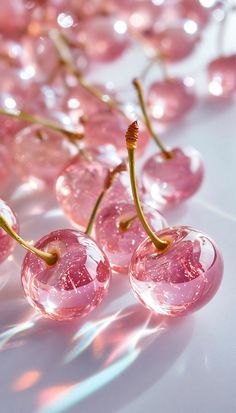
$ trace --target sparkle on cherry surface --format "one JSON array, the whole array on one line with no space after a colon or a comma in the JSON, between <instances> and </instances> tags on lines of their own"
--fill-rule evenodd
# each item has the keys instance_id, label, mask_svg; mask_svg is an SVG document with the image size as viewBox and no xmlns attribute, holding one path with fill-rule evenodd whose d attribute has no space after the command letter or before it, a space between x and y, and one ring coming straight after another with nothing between
<instances>
[{"instance_id":1,"label":"sparkle on cherry surface","mask_svg":"<svg viewBox=\"0 0 236 413\"><path fill-rule=\"evenodd\" d=\"M221 282L223 271L223 260L220 252L218 248L210 238L196 230L186 226L184 227L176 227L164 229L157 234L160 238L169 240L170 244L166 251L158 252L149 237L141 243L132 257L129 270L132 289L139 301L152 311L161 314L172 316L186 315L200 308L206 304L212 299L219 287Z\"/></svg>"},{"instance_id":2,"label":"sparkle on cherry surface","mask_svg":"<svg viewBox=\"0 0 236 413\"><path fill-rule=\"evenodd\" d=\"M97 307L106 295L110 280L111 272L109 263L106 257L93 240L82 232L68 229L55 231L47 235L36 244L36 247L46 252L56 253L58 257L57 263L50 267L40 258L29 251L24 260L22 268L22 282L26 297L29 302L34 308L45 316L58 321L77 318L86 315Z\"/></svg>"}]
</instances>

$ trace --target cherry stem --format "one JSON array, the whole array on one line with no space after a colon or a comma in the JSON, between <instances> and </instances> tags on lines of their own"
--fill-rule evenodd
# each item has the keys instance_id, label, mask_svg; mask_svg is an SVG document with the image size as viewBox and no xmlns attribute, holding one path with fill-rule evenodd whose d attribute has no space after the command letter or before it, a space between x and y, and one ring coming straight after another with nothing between
<instances>
[{"instance_id":1,"label":"cherry stem","mask_svg":"<svg viewBox=\"0 0 236 413\"><path fill-rule=\"evenodd\" d=\"M156 143L166 158L169 159L171 158L171 154L164 146L153 129L152 125L147 112L146 105L144 100L144 96L141 83L138 79L133 79L133 84L136 90L138 97L140 105L143 115L146 126L149 132Z\"/></svg>"},{"instance_id":2,"label":"cherry stem","mask_svg":"<svg viewBox=\"0 0 236 413\"><path fill-rule=\"evenodd\" d=\"M135 215L125 220L121 220L119 224L119 229L124 232L128 230L133 222L137 217L137 215Z\"/></svg>"},{"instance_id":3,"label":"cherry stem","mask_svg":"<svg viewBox=\"0 0 236 413\"><path fill-rule=\"evenodd\" d=\"M70 73L77 79L81 87L85 89L89 93L98 100L106 105L111 110L115 110L121 113L125 116L123 112L119 107L116 101L109 96L103 94L99 89L92 85L84 78L76 67L74 63L72 55L69 46L69 41L67 41L66 37L56 30L51 30L50 36L55 46L60 58L61 62L65 67L68 71Z\"/></svg>"},{"instance_id":4,"label":"cherry stem","mask_svg":"<svg viewBox=\"0 0 236 413\"><path fill-rule=\"evenodd\" d=\"M131 124L127 130L126 135L126 143L128 154L129 165L130 179L132 190L134 202L137 210L137 214L139 219L142 224L144 229L157 249L157 250L161 251L165 250L170 243L157 237L151 229L144 215L141 205L138 193L137 187L135 167L135 152L137 145L139 130L137 120Z\"/></svg>"},{"instance_id":5,"label":"cherry stem","mask_svg":"<svg viewBox=\"0 0 236 413\"><path fill-rule=\"evenodd\" d=\"M40 258L46 262L46 264L50 266L55 265L58 259L57 255L53 253L48 253L38 249L33 246L29 243L25 241L12 229L4 218L0 215L0 227L18 243L26 249L32 252L38 256Z\"/></svg>"},{"instance_id":6,"label":"cherry stem","mask_svg":"<svg viewBox=\"0 0 236 413\"><path fill-rule=\"evenodd\" d=\"M90 235L92 231L93 226L96 215L105 195L108 190L112 185L115 178L118 174L124 171L126 171L126 164L123 162L120 164L112 170L108 172L106 179L105 179L103 191L100 194L96 202L90 217L87 227L85 231L85 234Z\"/></svg>"},{"instance_id":7,"label":"cherry stem","mask_svg":"<svg viewBox=\"0 0 236 413\"><path fill-rule=\"evenodd\" d=\"M152 68L154 65L158 64L160 68L164 79L169 79L170 77L168 73L165 60L161 56L157 55L155 56L150 58L148 63L141 73L140 78L143 82L145 80L149 72Z\"/></svg>"},{"instance_id":8,"label":"cherry stem","mask_svg":"<svg viewBox=\"0 0 236 413\"><path fill-rule=\"evenodd\" d=\"M83 134L81 134L74 132L69 131L60 126L53 122L47 119L40 117L21 111L18 110L14 112L9 112L2 108L0 108L0 115L11 117L16 119L19 120L25 121L30 123L33 124L41 125L60 133L64 134L69 140L73 141L75 140L79 140L83 138Z\"/></svg>"}]
</instances>

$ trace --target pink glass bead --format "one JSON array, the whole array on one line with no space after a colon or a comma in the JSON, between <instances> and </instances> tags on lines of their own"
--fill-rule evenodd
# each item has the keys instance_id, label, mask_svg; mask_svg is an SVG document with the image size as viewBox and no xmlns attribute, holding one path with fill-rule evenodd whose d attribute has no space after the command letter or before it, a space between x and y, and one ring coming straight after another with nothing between
<instances>
[{"instance_id":1,"label":"pink glass bead","mask_svg":"<svg viewBox=\"0 0 236 413\"><path fill-rule=\"evenodd\" d=\"M133 253L138 246L147 236L140 221L137 216L136 208L133 203L120 202L116 202L102 209L96 218L95 227L95 239L108 258L112 269L117 272L127 272L130 262ZM162 229L166 226L166 222L162 215L157 211L147 206L143 206L143 210L148 222L152 229L158 231ZM126 230L120 228L120 223L134 217L136 218L131 223L128 229Z\"/></svg>"},{"instance_id":2,"label":"pink glass bead","mask_svg":"<svg viewBox=\"0 0 236 413\"><path fill-rule=\"evenodd\" d=\"M126 30L120 30L119 27L117 29L117 20L109 19L106 17L96 17L89 20L85 23L81 23L78 28L77 39L78 42L83 44L85 48L87 54L91 61L97 61L102 63L114 61L115 59L119 58L128 47L130 42Z\"/></svg>"},{"instance_id":3,"label":"pink glass bead","mask_svg":"<svg viewBox=\"0 0 236 413\"><path fill-rule=\"evenodd\" d=\"M135 295L142 304L155 313L172 316L179 316L186 315L200 308L209 302L213 298L219 287L222 279L223 271L223 258L218 248L210 238L197 230L186 226L163 229L157 234L160 238L169 240L171 243L167 250L159 253L149 238L143 241L136 250L131 260L129 271L131 286Z\"/></svg>"},{"instance_id":4,"label":"pink glass bead","mask_svg":"<svg viewBox=\"0 0 236 413\"><path fill-rule=\"evenodd\" d=\"M164 28L160 28L158 24L154 25L152 30L148 31L145 35L145 39L150 46L156 51L166 60L171 62L175 62L185 58L192 53L199 39L198 27L196 23L192 21L185 21L169 27Z\"/></svg>"},{"instance_id":5,"label":"pink glass bead","mask_svg":"<svg viewBox=\"0 0 236 413\"><path fill-rule=\"evenodd\" d=\"M26 36L21 40L22 52L22 63L24 67L25 75L26 77L28 72L36 81L46 82L53 78L53 76L58 68L60 64L58 54L54 45L50 38L45 36L34 37L30 36Z\"/></svg>"},{"instance_id":6,"label":"pink glass bead","mask_svg":"<svg viewBox=\"0 0 236 413\"><path fill-rule=\"evenodd\" d=\"M0 189L1 189L5 186L9 179L11 175L12 169L12 162L10 154L8 148L1 144L0 145Z\"/></svg>"},{"instance_id":7,"label":"pink glass bead","mask_svg":"<svg viewBox=\"0 0 236 413\"><path fill-rule=\"evenodd\" d=\"M29 19L29 14L28 14L23 0L12 0L8 1L0 1L0 32L6 36L11 38L11 36L16 37L20 34L25 30L26 30Z\"/></svg>"},{"instance_id":8,"label":"pink glass bead","mask_svg":"<svg viewBox=\"0 0 236 413\"><path fill-rule=\"evenodd\" d=\"M0 263L4 261L11 254L14 249L15 245L15 241L1 228L0 229ZM18 232L19 230L18 221L15 214L8 204L0 198L0 214L7 222L14 231Z\"/></svg>"},{"instance_id":9,"label":"pink glass bead","mask_svg":"<svg viewBox=\"0 0 236 413\"><path fill-rule=\"evenodd\" d=\"M103 299L107 292L111 274L109 262L103 253L92 239L81 232L70 229L65 229L52 232L37 242L36 247L46 252L56 253L58 257L56 264L52 266L48 266L43 260L31 252L28 252L24 260L22 268L22 282L26 297L30 304L44 316L59 321L74 319L86 315L97 307Z\"/></svg>"},{"instance_id":10,"label":"pink glass bead","mask_svg":"<svg viewBox=\"0 0 236 413\"><path fill-rule=\"evenodd\" d=\"M71 145L63 134L51 130L44 127L34 125L26 128L17 134L13 144L13 155L17 171L22 178L24 180L37 183L43 183L47 185L53 185L55 182L60 172L71 157Z\"/></svg>"},{"instance_id":11,"label":"pink glass bead","mask_svg":"<svg viewBox=\"0 0 236 413\"><path fill-rule=\"evenodd\" d=\"M168 207L181 202L192 196L199 188L202 182L204 174L204 168L202 158L198 151L191 147L184 147L182 148L174 148L171 152L172 156L171 159L166 159L161 152L155 154L148 159L143 166L141 174L143 188L145 192L149 194L155 205Z\"/></svg>"},{"instance_id":12,"label":"pink glass bead","mask_svg":"<svg viewBox=\"0 0 236 413\"><path fill-rule=\"evenodd\" d=\"M107 151L103 148L95 150L86 150L85 155L84 153L80 153L67 165L58 178L56 184L56 193L57 199L66 216L74 223L85 229L98 197L103 189L105 179L110 168L120 163L120 159L113 150ZM111 156L109 159L109 153Z\"/></svg>"},{"instance_id":13,"label":"pink glass bead","mask_svg":"<svg viewBox=\"0 0 236 413\"><path fill-rule=\"evenodd\" d=\"M153 83L150 87L148 93L148 105L151 114L153 118L162 123L167 124L171 122L175 121L179 119L187 113L194 105L196 101L196 97L192 86L187 86L182 79L166 79L168 80L158 81Z\"/></svg>"},{"instance_id":14,"label":"pink glass bead","mask_svg":"<svg viewBox=\"0 0 236 413\"><path fill-rule=\"evenodd\" d=\"M207 69L208 77L208 89L210 94L215 97L221 97L226 98L230 97L235 93L236 89L236 54L233 55L220 57L214 60L209 64Z\"/></svg>"},{"instance_id":15,"label":"pink glass bead","mask_svg":"<svg viewBox=\"0 0 236 413\"><path fill-rule=\"evenodd\" d=\"M130 123L130 120L121 114L109 111L96 112L84 125L85 131L85 139L86 145L91 146L96 145L94 146L104 145L108 146L113 145L116 149L120 156L126 156L127 154L124 137L127 129ZM140 125L140 137L139 144L137 150L137 155L140 156L144 151L147 144L149 140L149 135L145 129L143 125Z\"/></svg>"}]
</instances>

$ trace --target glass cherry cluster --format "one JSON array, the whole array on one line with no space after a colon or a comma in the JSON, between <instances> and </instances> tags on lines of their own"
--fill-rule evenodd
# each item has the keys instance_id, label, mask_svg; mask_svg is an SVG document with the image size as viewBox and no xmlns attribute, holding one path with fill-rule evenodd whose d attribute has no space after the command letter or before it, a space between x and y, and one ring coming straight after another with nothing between
<instances>
[{"instance_id":1,"label":"glass cherry cluster","mask_svg":"<svg viewBox=\"0 0 236 413\"><path fill-rule=\"evenodd\" d=\"M29 250L25 257L22 267L22 284L29 303L47 317L58 320L67 320L82 316L92 311L103 299L108 289L112 268L118 272L128 270L132 289L141 303L156 313L174 316L183 315L200 308L212 298L219 287L223 272L223 260L219 249L211 239L199 231L186 226L176 227L166 227L165 221L158 211L146 209L141 206L136 180L135 167L135 154L138 138L138 125L135 120L128 128L126 135L126 143L128 154L130 179L134 204L118 202L102 209L97 218L94 235L96 242L90 236L97 211L106 193L111 187L116 175L124 170L124 164L120 164L107 174L103 189L96 202L85 232L74 230L57 230L45 236L33 246L27 243L16 233L17 221L14 214L8 205L1 200L0 219L1 232L0 239L2 252L1 260L5 259L13 248L11 237ZM175 153L169 155L175 157Z\"/></svg>"},{"instance_id":2,"label":"glass cherry cluster","mask_svg":"<svg viewBox=\"0 0 236 413\"><path fill-rule=\"evenodd\" d=\"M0 68L3 86L0 93L0 188L5 187L13 169L23 181L34 183L33 187L47 186L55 189L57 201L65 214L78 229L56 231L47 235L33 247L20 237L18 221L14 212L4 201L0 201L0 261L4 261L14 249L14 239L28 249L22 268L22 284L29 302L45 316L59 320L71 319L87 314L101 302L107 291L112 271L129 274L132 289L141 302L154 312L171 315L181 315L199 308L211 299L220 285L223 269L223 262L219 250L207 236L189 227L169 228L162 213L191 197L199 188L203 180L204 168L201 156L196 149L189 147L166 148L155 131L161 125L168 125L178 120L194 106L196 98L192 82L168 75L171 65L191 55L200 42L203 32L211 20L220 17L219 39L223 39L225 23L233 9L229 2L196 0L159 1L143 0L111 0L107 1L63 0L17 0L0 4L0 30L3 35L0 45ZM113 89L110 81L106 85L89 83L87 75L94 73L99 64L105 66L118 59L135 44L139 44L149 61L141 77L132 81L138 100L132 103L134 114L130 115L118 92ZM232 97L236 90L236 59L234 54L227 56L221 54L207 68L209 93L216 97ZM141 159L148 143L151 136L160 150L145 160L136 183L134 153ZM163 79L151 83L144 97L142 84L148 72L157 63L163 69ZM139 116L139 125L131 122ZM123 142L126 134L127 149Z\"/></svg>"}]
</instances>

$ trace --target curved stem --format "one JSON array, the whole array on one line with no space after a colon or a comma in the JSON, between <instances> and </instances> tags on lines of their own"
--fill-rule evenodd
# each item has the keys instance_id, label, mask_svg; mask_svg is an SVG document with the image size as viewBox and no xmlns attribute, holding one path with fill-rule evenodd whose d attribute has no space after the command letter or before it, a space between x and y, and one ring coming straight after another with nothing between
<instances>
[{"instance_id":1,"label":"curved stem","mask_svg":"<svg viewBox=\"0 0 236 413\"><path fill-rule=\"evenodd\" d=\"M124 112L120 109L116 101L111 98L104 95L99 89L92 85L84 78L76 67L74 63L68 43L65 37L61 33L56 30L52 30L50 33L50 36L56 48L60 58L61 62L66 68L78 81L81 86L89 93L98 100L103 103L111 110L115 110L119 112L125 116Z\"/></svg>"},{"instance_id":2,"label":"curved stem","mask_svg":"<svg viewBox=\"0 0 236 413\"><path fill-rule=\"evenodd\" d=\"M103 191L100 194L96 202L89 220L86 230L85 229L85 234L89 235L91 234L95 218L98 210L108 189L111 187L116 176L117 175L122 172L126 170L126 164L123 162L120 164L112 170L108 172L106 179L105 179Z\"/></svg>"},{"instance_id":3,"label":"curved stem","mask_svg":"<svg viewBox=\"0 0 236 413\"><path fill-rule=\"evenodd\" d=\"M52 253L48 253L38 249L31 245L27 242L22 239L9 225L5 219L0 215L0 227L18 243L26 249L32 252L38 256L40 258L45 261L47 265L51 266L55 264L56 264L58 258L56 254Z\"/></svg>"},{"instance_id":4,"label":"curved stem","mask_svg":"<svg viewBox=\"0 0 236 413\"><path fill-rule=\"evenodd\" d=\"M135 151L138 138L138 129L137 122L133 122L135 123L131 124L127 131L126 136L127 149L128 153L129 165L130 179L132 190L134 202L137 210L137 214L147 234L157 249L157 250L162 251L166 249L170 242L163 240L156 236L150 227L143 213L138 193L137 186L135 168Z\"/></svg>"},{"instance_id":5,"label":"curved stem","mask_svg":"<svg viewBox=\"0 0 236 413\"><path fill-rule=\"evenodd\" d=\"M85 234L90 235L92 231L92 230L96 215L104 197L106 193L106 190L103 190L99 196L97 200L91 215L86 229L85 232Z\"/></svg>"},{"instance_id":6,"label":"curved stem","mask_svg":"<svg viewBox=\"0 0 236 413\"><path fill-rule=\"evenodd\" d=\"M121 220L119 223L119 229L124 232L128 230L133 222L137 217L137 215L135 215L125 220Z\"/></svg>"},{"instance_id":7,"label":"curved stem","mask_svg":"<svg viewBox=\"0 0 236 413\"><path fill-rule=\"evenodd\" d=\"M156 143L167 159L171 159L171 154L164 146L154 131L148 115L144 98L142 87L140 81L137 79L133 79L133 84L136 90L138 97L140 105L143 115L146 126L153 139L154 139Z\"/></svg>"},{"instance_id":8,"label":"curved stem","mask_svg":"<svg viewBox=\"0 0 236 413\"><path fill-rule=\"evenodd\" d=\"M32 115L28 113L21 111L10 112L2 108L0 108L0 115L11 117L16 119L19 120L25 121L30 123L33 124L41 125L60 133L64 134L68 139L73 140L79 140L83 138L83 134L81 134L74 132L69 131L49 120L38 116Z\"/></svg>"}]
</instances>

